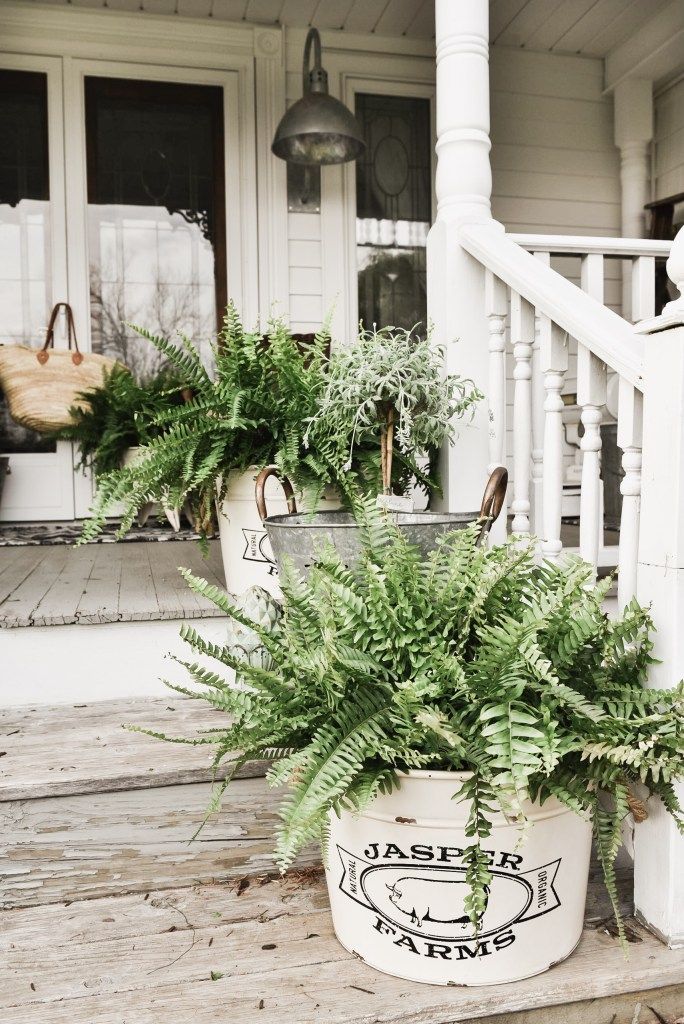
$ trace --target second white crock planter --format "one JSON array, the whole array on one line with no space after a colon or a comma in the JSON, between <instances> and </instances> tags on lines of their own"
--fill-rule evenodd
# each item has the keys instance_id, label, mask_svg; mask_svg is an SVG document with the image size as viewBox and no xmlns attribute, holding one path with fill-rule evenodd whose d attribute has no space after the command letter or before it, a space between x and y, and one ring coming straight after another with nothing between
<instances>
[{"instance_id":1,"label":"second white crock planter","mask_svg":"<svg viewBox=\"0 0 684 1024\"><path fill-rule=\"evenodd\" d=\"M219 535L227 590L237 596L253 586L261 586L278 599L282 596L278 581L277 567L268 537L258 512L255 499L255 483L261 468L254 467L243 473L233 472L229 474L225 496L218 509ZM270 515L287 514L289 510L282 486L276 477L272 475L266 482L265 495ZM329 510L339 508L339 499L327 489L321 499L320 508ZM297 506L305 511L307 507L306 496L297 495Z\"/></svg>"},{"instance_id":2,"label":"second white crock planter","mask_svg":"<svg viewBox=\"0 0 684 1024\"><path fill-rule=\"evenodd\" d=\"M525 807L530 824L522 844L519 829L497 813L490 838L484 842L493 875L477 938L464 906L467 888L463 850L473 842L464 833L469 805L451 799L467 775L448 772L413 771L404 776L399 791L377 797L363 814L332 815L327 877L334 928L341 945L380 971L415 982L475 986L512 982L541 973L571 954L582 934L591 844L591 824L554 799Z\"/></svg>"},{"instance_id":3,"label":"second white crock planter","mask_svg":"<svg viewBox=\"0 0 684 1024\"><path fill-rule=\"evenodd\" d=\"M180 512L178 508L173 508L162 501L161 504L165 515L172 528L176 533L180 531ZM156 503L153 501L146 501L138 510L136 517L139 526L143 528L150 516L154 511ZM129 466L139 459L141 450L139 446L129 447L124 453L121 462L123 467Z\"/></svg>"}]
</instances>

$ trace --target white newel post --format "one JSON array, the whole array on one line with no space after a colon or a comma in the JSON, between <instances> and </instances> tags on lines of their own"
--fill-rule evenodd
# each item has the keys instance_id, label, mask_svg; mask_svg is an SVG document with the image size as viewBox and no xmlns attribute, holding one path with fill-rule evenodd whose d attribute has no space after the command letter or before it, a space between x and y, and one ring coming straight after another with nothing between
<instances>
[{"instance_id":1,"label":"white newel post","mask_svg":"<svg viewBox=\"0 0 684 1024\"><path fill-rule=\"evenodd\" d=\"M644 206L651 200L651 144L653 137L653 97L652 82L645 79L629 78L619 82L614 91L614 138L621 155L621 227L623 238L640 238L646 235L645 213ZM623 261L623 317L637 319L630 306L631 288L631 266L629 261Z\"/></svg>"},{"instance_id":2,"label":"white newel post","mask_svg":"<svg viewBox=\"0 0 684 1024\"><path fill-rule=\"evenodd\" d=\"M435 341L447 350L447 370L468 377L486 394L489 386L489 331L485 309L484 274L480 265L461 248L457 234L462 223L490 221L491 182L489 120L488 0L436 0L436 176L437 216L428 238L427 253L428 317L434 325ZM471 422L459 422L457 439L451 449L443 452L441 471L444 492L443 507L453 511L470 511L480 507L489 459L488 402L480 403Z\"/></svg>"},{"instance_id":3,"label":"white newel post","mask_svg":"<svg viewBox=\"0 0 684 1024\"><path fill-rule=\"evenodd\" d=\"M662 315L639 326L647 336L644 372L642 493L637 596L642 604L650 605L657 632L655 654L661 663L652 667L650 681L653 686L670 687L684 678L684 295L667 305ZM653 798L648 801L649 818L634 829L635 873L635 903L638 915L671 945L684 945L684 840L658 801ZM667 267L670 278L684 293L684 230L679 230Z\"/></svg>"}]
</instances>

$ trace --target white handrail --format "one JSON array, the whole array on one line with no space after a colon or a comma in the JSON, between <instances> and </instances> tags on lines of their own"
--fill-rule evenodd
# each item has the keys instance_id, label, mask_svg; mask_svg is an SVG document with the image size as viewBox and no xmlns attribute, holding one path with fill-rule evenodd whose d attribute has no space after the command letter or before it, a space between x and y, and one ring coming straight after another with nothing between
<instances>
[{"instance_id":1,"label":"white handrail","mask_svg":"<svg viewBox=\"0 0 684 1024\"><path fill-rule=\"evenodd\" d=\"M666 240L660 240L623 238L522 233L510 233L508 238L530 252L548 252L555 255L573 255L598 254L608 257L626 258L643 257L652 257L666 259L670 253L673 242Z\"/></svg>"},{"instance_id":2,"label":"white handrail","mask_svg":"<svg viewBox=\"0 0 684 1024\"><path fill-rule=\"evenodd\" d=\"M588 348L592 353L641 391L645 342L624 319L538 260L510 238L497 222L486 223L466 223L459 228L459 239L463 248L496 276L529 302L541 313Z\"/></svg>"}]
</instances>

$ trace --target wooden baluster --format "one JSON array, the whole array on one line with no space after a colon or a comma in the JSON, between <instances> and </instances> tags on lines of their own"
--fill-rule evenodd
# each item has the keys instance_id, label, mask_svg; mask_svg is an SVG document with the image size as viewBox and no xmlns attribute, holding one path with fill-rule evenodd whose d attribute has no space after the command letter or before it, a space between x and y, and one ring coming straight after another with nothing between
<instances>
[{"instance_id":1,"label":"wooden baluster","mask_svg":"<svg viewBox=\"0 0 684 1024\"><path fill-rule=\"evenodd\" d=\"M513 500L511 508L514 514L511 530L515 533L530 533L530 477L532 450L532 368L531 364L535 334L535 316L533 306L515 292L511 292L511 341L514 357L513 455Z\"/></svg>"},{"instance_id":2,"label":"wooden baluster","mask_svg":"<svg viewBox=\"0 0 684 1024\"><path fill-rule=\"evenodd\" d=\"M578 347L577 385L577 399L581 410L581 420L584 430L580 445L582 453L582 465L580 511L580 555L597 569L600 549L603 543L603 516L602 485L600 469L602 411L606 401L607 373L605 364L580 343ZM581 277L582 290L602 303L604 295L603 255L590 253L582 258Z\"/></svg>"},{"instance_id":3,"label":"wooden baluster","mask_svg":"<svg viewBox=\"0 0 684 1024\"><path fill-rule=\"evenodd\" d=\"M540 332L540 317L536 315L534 339L532 354L532 421L531 482L532 498L531 509L532 527L537 536L541 537L543 530L543 465L544 443L544 402L545 398L544 379L541 367ZM546 252L535 252L533 256L546 266L550 266L550 254Z\"/></svg>"},{"instance_id":4,"label":"wooden baluster","mask_svg":"<svg viewBox=\"0 0 684 1024\"><path fill-rule=\"evenodd\" d=\"M568 365L568 348L567 333L563 331L546 316L539 314L540 365L544 378L544 433L542 490L543 512L543 531L541 539L541 553L544 558L554 561L558 560L562 547L560 535L564 470L563 463L563 430L562 413L564 406L561 394Z\"/></svg>"},{"instance_id":5,"label":"wooden baluster","mask_svg":"<svg viewBox=\"0 0 684 1024\"><path fill-rule=\"evenodd\" d=\"M618 565L618 605L621 610L630 602L636 593L641 501L643 395L625 380L619 381L617 442L622 451L622 466L624 474L620 487L622 497ZM651 319L655 312L655 260L650 257L639 257L633 261L631 280L632 295L631 300L632 316L635 321Z\"/></svg>"},{"instance_id":6,"label":"wooden baluster","mask_svg":"<svg viewBox=\"0 0 684 1024\"><path fill-rule=\"evenodd\" d=\"M622 450L622 467L625 473L620 485L622 497L618 563L618 605L621 610L630 602L636 593L640 516L641 491L643 398L641 393L622 378L619 383L617 443Z\"/></svg>"},{"instance_id":7,"label":"wooden baluster","mask_svg":"<svg viewBox=\"0 0 684 1024\"><path fill-rule=\"evenodd\" d=\"M606 365L582 345L578 345L577 389L578 403L581 407L581 420L584 430L580 443L582 454L582 465L580 511L580 555L597 569L603 533L600 466L602 409L606 399Z\"/></svg>"},{"instance_id":8,"label":"wooden baluster","mask_svg":"<svg viewBox=\"0 0 684 1024\"><path fill-rule=\"evenodd\" d=\"M655 257L637 257L632 261L631 284L631 304L632 318L635 323L641 320L652 318L655 314Z\"/></svg>"},{"instance_id":9,"label":"wooden baluster","mask_svg":"<svg viewBox=\"0 0 684 1024\"><path fill-rule=\"evenodd\" d=\"M487 269L485 279L485 306L489 329L489 384L488 391L489 413L489 457L488 474L498 467L506 465L505 439L506 435L506 381L505 358L505 336L507 309L507 288L503 282ZM490 533L490 540L494 543L500 543L506 538L507 522L505 506Z\"/></svg>"}]
</instances>

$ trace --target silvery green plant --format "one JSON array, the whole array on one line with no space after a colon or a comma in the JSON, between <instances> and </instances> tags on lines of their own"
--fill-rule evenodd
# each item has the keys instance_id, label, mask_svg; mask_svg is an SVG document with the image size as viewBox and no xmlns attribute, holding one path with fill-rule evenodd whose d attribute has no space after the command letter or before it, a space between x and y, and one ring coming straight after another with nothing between
<instances>
[{"instance_id":1,"label":"silvery green plant","mask_svg":"<svg viewBox=\"0 0 684 1024\"><path fill-rule=\"evenodd\" d=\"M334 349L329 365L327 385L318 400L317 411L309 420L304 438L304 445L324 455L326 460L340 472L354 470L368 481L375 477L376 488L386 494L414 477L430 489L436 482L420 466L420 455L434 455L444 443L453 440L457 420L470 412L482 396L472 382L453 374L445 374L444 349L433 344L430 335L422 338L413 330L386 327L380 330L361 330L354 344ZM399 465L392 474L395 460Z\"/></svg>"},{"instance_id":2,"label":"silvery green plant","mask_svg":"<svg viewBox=\"0 0 684 1024\"><path fill-rule=\"evenodd\" d=\"M195 661L184 661L194 685L171 688L227 712L226 726L189 741L215 745L214 767L228 775L217 787L213 809L234 771L247 760L273 756L269 782L290 789L282 804L275 859L284 871L307 842L326 839L330 814L364 809L376 794L399 786L398 771L429 768L472 772L460 795L470 801L467 862L468 910L474 925L484 908L490 876L485 850L495 811L500 810L524 832L526 801L554 797L579 815L592 815L597 851L619 923L614 863L621 840L621 821L631 808L637 821L649 812L641 786L658 795L681 829L684 819L673 782L684 774L684 684L666 692L646 685L652 650L649 613L633 602L618 620L609 620L602 607L608 583L591 586L591 567L574 557L560 564L537 564L532 543L522 546L519 539L491 549L478 545L479 524L446 536L426 561L368 498L359 511L365 554L354 570L342 564L333 548L323 552L305 582L289 571L282 573L283 616L264 629L220 590L186 572L192 590L212 600L231 620L257 633L269 662L247 662L233 646L209 644L188 624L181 634L195 653L216 660L216 672ZM222 677L220 665L237 671L243 684L238 689Z\"/></svg>"}]
</instances>

